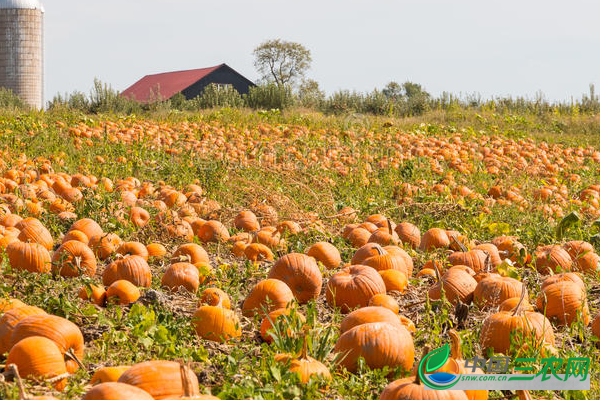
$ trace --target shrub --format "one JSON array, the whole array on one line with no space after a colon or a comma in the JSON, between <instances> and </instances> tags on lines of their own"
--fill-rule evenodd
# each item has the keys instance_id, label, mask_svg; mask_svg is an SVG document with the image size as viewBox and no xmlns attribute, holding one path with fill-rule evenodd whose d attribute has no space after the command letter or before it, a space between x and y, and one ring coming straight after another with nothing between
<instances>
[{"instance_id":1,"label":"shrub","mask_svg":"<svg viewBox=\"0 0 600 400\"><path fill-rule=\"evenodd\" d=\"M298 92L298 100L299 104L303 107L315 109L321 108L325 99L325 93L320 90L318 82L314 80L309 79L303 81L300 86Z\"/></svg>"},{"instance_id":2,"label":"shrub","mask_svg":"<svg viewBox=\"0 0 600 400\"><path fill-rule=\"evenodd\" d=\"M21 109L25 109L29 107L11 90L4 88L0 88L0 108Z\"/></svg>"},{"instance_id":3,"label":"shrub","mask_svg":"<svg viewBox=\"0 0 600 400\"><path fill-rule=\"evenodd\" d=\"M251 87L248 94L243 97L247 106L256 109L278 109L282 110L295 105L294 96L290 87L288 86L278 86L273 83L267 83L267 84Z\"/></svg>"},{"instance_id":4,"label":"shrub","mask_svg":"<svg viewBox=\"0 0 600 400\"><path fill-rule=\"evenodd\" d=\"M363 95L357 92L351 92L347 90L341 90L332 94L323 104L323 111L327 113L340 114L361 111L363 100Z\"/></svg>"},{"instance_id":5,"label":"shrub","mask_svg":"<svg viewBox=\"0 0 600 400\"><path fill-rule=\"evenodd\" d=\"M104 84L99 80L95 79L93 88L90 95L90 112L95 113L117 113L130 114L142 111L142 105L136 101L120 96L118 92L111 87L110 85ZM160 98L155 99L160 102Z\"/></svg>"},{"instance_id":6,"label":"shrub","mask_svg":"<svg viewBox=\"0 0 600 400\"><path fill-rule=\"evenodd\" d=\"M189 101L188 107L194 109L218 108L229 107L238 108L244 106L244 101L242 97L236 89L229 85L223 86L219 86L215 84L211 84L206 87L201 95Z\"/></svg>"},{"instance_id":7,"label":"shrub","mask_svg":"<svg viewBox=\"0 0 600 400\"><path fill-rule=\"evenodd\" d=\"M59 94L55 95L53 99L48 103L48 109L51 110L67 109L68 110L76 110L85 113L90 113L90 106L89 101L85 94L78 91L76 91L70 94L66 93L64 96Z\"/></svg>"}]
</instances>

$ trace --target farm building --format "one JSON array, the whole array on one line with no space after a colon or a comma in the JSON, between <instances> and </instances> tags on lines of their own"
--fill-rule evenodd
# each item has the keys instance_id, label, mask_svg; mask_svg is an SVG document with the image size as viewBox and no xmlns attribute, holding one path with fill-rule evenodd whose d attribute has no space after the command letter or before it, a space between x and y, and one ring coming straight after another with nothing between
<instances>
[{"instance_id":1,"label":"farm building","mask_svg":"<svg viewBox=\"0 0 600 400\"><path fill-rule=\"evenodd\" d=\"M122 92L121 96L127 97L143 103L147 103L158 99L163 100L169 99L178 93L182 93L187 100L192 99L202 94L205 87L213 83L219 85L230 85L234 88L241 94L246 94L254 83L249 80L225 64L221 64L214 67L147 75Z\"/></svg>"}]
</instances>

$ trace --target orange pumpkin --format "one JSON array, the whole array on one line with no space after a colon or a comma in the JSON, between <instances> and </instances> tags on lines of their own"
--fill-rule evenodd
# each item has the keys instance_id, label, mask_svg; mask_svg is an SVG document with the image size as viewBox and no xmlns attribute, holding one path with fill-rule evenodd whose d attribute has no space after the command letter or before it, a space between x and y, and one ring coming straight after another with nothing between
<instances>
[{"instance_id":1,"label":"orange pumpkin","mask_svg":"<svg viewBox=\"0 0 600 400\"><path fill-rule=\"evenodd\" d=\"M127 280L139 287L150 287L152 278L152 274L149 266L145 259L136 255L131 255L117 260L107 266L102 277L103 283L106 287L118 280Z\"/></svg>"},{"instance_id":2,"label":"orange pumpkin","mask_svg":"<svg viewBox=\"0 0 600 400\"><path fill-rule=\"evenodd\" d=\"M412 248L419 248L421 241L421 234L420 230L416 226L411 223L407 222L402 222L396 226L395 231L399 238L402 243Z\"/></svg>"},{"instance_id":3,"label":"orange pumpkin","mask_svg":"<svg viewBox=\"0 0 600 400\"><path fill-rule=\"evenodd\" d=\"M83 274L90 276L95 274L97 266L94 254L90 248L85 244L79 241L71 240L62 244L54 253L52 258L53 270L62 276L69 277L79 276Z\"/></svg>"},{"instance_id":4,"label":"orange pumpkin","mask_svg":"<svg viewBox=\"0 0 600 400\"><path fill-rule=\"evenodd\" d=\"M501 264L502 260L500 256L499 249L492 243L484 243L473 247L472 250L479 250L485 252L489 257L489 261L492 267L496 267Z\"/></svg>"},{"instance_id":5,"label":"orange pumpkin","mask_svg":"<svg viewBox=\"0 0 600 400\"><path fill-rule=\"evenodd\" d=\"M600 257L595 252L594 248L590 243L582 241L572 241L565 243L563 247L567 250L573 262L575 270L587 273L597 273L599 266Z\"/></svg>"},{"instance_id":6,"label":"orange pumpkin","mask_svg":"<svg viewBox=\"0 0 600 400\"><path fill-rule=\"evenodd\" d=\"M294 221L283 221L277 225L277 231L281 234L294 235L300 233L302 230L301 226L296 222Z\"/></svg>"},{"instance_id":7,"label":"orange pumpkin","mask_svg":"<svg viewBox=\"0 0 600 400\"><path fill-rule=\"evenodd\" d=\"M28 218L20 222L17 227L20 231L18 238L20 241L28 243L38 243L44 247L49 251L53 249L53 239L49 231L44 227L40 221L34 218Z\"/></svg>"},{"instance_id":8,"label":"orange pumpkin","mask_svg":"<svg viewBox=\"0 0 600 400\"><path fill-rule=\"evenodd\" d=\"M353 247L358 248L363 246L367 244L371 236L371 232L364 228L360 227L356 227L349 232L346 237Z\"/></svg>"},{"instance_id":9,"label":"orange pumpkin","mask_svg":"<svg viewBox=\"0 0 600 400\"><path fill-rule=\"evenodd\" d=\"M119 378L130 366L117 366L113 367L102 367L95 371L90 380L90 384L93 385L110 382L117 382Z\"/></svg>"},{"instance_id":10,"label":"orange pumpkin","mask_svg":"<svg viewBox=\"0 0 600 400\"><path fill-rule=\"evenodd\" d=\"M598 313L592 322L591 327L592 333L594 336L600 340L600 313Z\"/></svg>"},{"instance_id":11,"label":"orange pumpkin","mask_svg":"<svg viewBox=\"0 0 600 400\"><path fill-rule=\"evenodd\" d=\"M307 255L314 258L318 261L322 263L327 269L335 269L339 267L341 263L341 256L339 251L333 244L326 242L318 242L313 245L307 250Z\"/></svg>"},{"instance_id":12,"label":"orange pumpkin","mask_svg":"<svg viewBox=\"0 0 600 400\"><path fill-rule=\"evenodd\" d=\"M256 216L252 211L246 210L247 211L242 211L235 217L234 224L235 228L248 232L257 231L260 229L260 225Z\"/></svg>"},{"instance_id":13,"label":"orange pumpkin","mask_svg":"<svg viewBox=\"0 0 600 400\"><path fill-rule=\"evenodd\" d=\"M116 252L117 248L121 247L122 241L119 236L113 233L109 233L105 234L96 235L91 237L89 243L89 247L93 250L95 255L101 260L105 260L106 259Z\"/></svg>"},{"instance_id":14,"label":"orange pumpkin","mask_svg":"<svg viewBox=\"0 0 600 400\"><path fill-rule=\"evenodd\" d=\"M180 364L176 362L156 360L144 362L134 365L122 374L118 382L135 386L147 392L156 400L161 400L176 396L180 397L184 395L184 390L180 373ZM192 371L188 371L188 379L191 384L192 391L191 396L199 395L198 381L197 377Z\"/></svg>"},{"instance_id":15,"label":"orange pumpkin","mask_svg":"<svg viewBox=\"0 0 600 400\"><path fill-rule=\"evenodd\" d=\"M104 287L97 285L91 284L83 287L79 290L78 296L83 300L87 300L91 299L93 303L99 306L104 306L106 299L106 291Z\"/></svg>"},{"instance_id":16,"label":"orange pumpkin","mask_svg":"<svg viewBox=\"0 0 600 400\"><path fill-rule=\"evenodd\" d=\"M201 225L197 232L198 233L194 232L201 242L205 243L210 242L216 242L227 241L230 236L228 231L224 225L220 222L215 220L211 220Z\"/></svg>"},{"instance_id":17,"label":"orange pumpkin","mask_svg":"<svg viewBox=\"0 0 600 400\"><path fill-rule=\"evenodd\" d=\"M570 325L580 317L586 327L590 323L589 311L586 298L586 293L579 285L572 281L564 280L543 286L542 291L538 297L536 305L538 310L551 319L555 320L561 325Z\"/></svg>"},{"instance_id":18,"label":"orange pumpkin","mask_svg":"<svg viewBox=\"0 0 600 400\"><path fill-rule=\"evenodd\" d=\"M207 253L202 246L194 243L189 243L179 246L173 254L171 261L174 263L177 262L188 262L194 265L201 262L210 263L210 259Z\"/></svg>"},{"instance_id":19,"label":"orange pumpkin","mask_svg":"<svg viewBox=\"0 0 600 400\"><path fill-rule=\"evenodd\" d=\"M45 337L35 336L31 336L20 341L11 348L6 361L6 365L16 364L20 373L24 378L41 379L53 379L56 390L63 390L66 385L67 370L63 356L57 344L52 340Z\"/></svg>"},{"instance_id":20,"label":"orange pumpkin","mask_svg":"<svg viewBox=\"0 0 600 400\"><path fill-rule=\"evenodd\" d=\"M432 228L423 234L419 248L422 251L430 251L434 250L438 248L447 248L450 244L450 240L446 231L446 230L439 228Z\"/></svg>"},{"instance_id":21,"label":"orange pumpkin","mask_svg":"<svg viewBox=\"0 0 600 400\"><path fill-rule=\"evenodd\" d=\"M254 242L262 244L271 248L275 248L279 245L281 238L281 234L276 227L270 226L265 226L261 230L257 232L253 239Z\"/></svg>"},{"instance_id":22,"label":"orange pumpkin","mask_svg":"<svg viewBox=\"0 0 600 400\"><path fill-rule=\"evenodd\" d=\"M114 298L118 299L117 304L123 305L127 305L132 303L138 300L141 294L138 288L132 283L127 280L116 280L107 288L106 295L107 301L112 301L110 300Z\"/></svg>"},{"instance_id":23,"label":"orange pumpkin","mask_svg":"<svg viewBox=\"0 0 600 400\"><path fill-rule=\"evenodd\" d=\"M132 385L128 384L110 381L110 382L101 383L88 390L82 400L114 400L118 399L137 400L155 400L152 396L144 390Z\"/></svg>"},{"instance_id":24,"label":"orange pumpkin","mask_svg":"<svg viewBox=\"0 0 600 400\"><path fill-rule=\"evenodd\" d=\"M229 309L231 308L231 301L227 293L220 289L216 288L207 288L202 292L198 306L204 304L214 306L220 305L222 307Z\"/></svg>"},{"instance_id":25,"label":"orange pumpkin","mask_svg":"<svg viewBox=\"0 0 600 400\"><path fill-rule=\"evenodd\" d=\"M528 312L521 309L522 301L525 296L525 291L522 291L521 302L513 311L501 311L491 315L484 320L480 335L480 344L483 350L486 351L491 348L497 353L510 354L512 334L516 341L514 345L517 349L527 345L528 341L535 341L535 345L549 345L554 346L555 342L553 330L549 320L544 315L534 312Z\"/></svg>"},{"instance_id":26,"label":"orange pumpkin","mask_svg":"<svg viewBox=\"0 0 600 400\"><path fill-rule=\"evenodd\" d=\"M294 295L290 288L282 281L275 279L266 279L256 284L246 298L242 306L242 312L244 316L252 316L256 314L265 315L264 309L267 308L267 313L276 309L288 307L291 301L294 299Z\"/></svg>"},{"instance_id":27,"label":"orange pumpkin","mask_svg":"<svg viewBox=\"0 0 600 400\"><path fill-rule=\"evenodd\" d=\"M143 258L143 259L147 261L149 256L148 251L145 245L139 242L124 242L117 248L116 252L124 256L131 255L139 256Z\"/></svg>"},{"instance_id":28,"label":"orange pumpkin","mask_svg":"<svg viewBox=\"0 0 600 400\"><path fill-rule=\"evenodd\" d=\"M21 301L17 299L4 298L0 298L0 318L3 313L4 313L12 309L25 306L26 304Z\"/></svg>"},{"instance_id":29,"label":"orange pumpkin","mask_svg":"<svg viewBox=\"0 0 600 400\"><path fill-rule=\"evenodd\" d=\"M62 241L63 245L66 241L73 240L79 241L87 245L89 242L89 238L83 232L76 230L72 230L68 232L67 232L63 238Z\"/></svg>"},{"instance_id":30,"label":"orange pumpkin","mask_svg":"<svg viewBox=\"0 0 600 400\"><path fill-rule=\"evenodd\" d=\"M146 226L150 220L150 215L147 210L141 207L131 207L129 216L132 222L136 227L140 228Z\"/></svg>"},{"instance_id":31,"label":"orange pumpkin","mask_svg":"<svg viewBox=\"0 0 600 400\"><path fill-rule=\"evenodd\" d=\"M535 252L535 264L536 268L540 273L547 274L551 271L555 273L560 272L570 271L572 267L572 261L567 251L557 245L550 245L548 246L540 246Z\"/></svg>"},{"instance_id":32,"label":"orange pumpkin","mask_svg":"<svg viewBox=\"0 0 600 400\"><path fill-rule=\"evenodd\" d=\"M332 276L327 284L326 293L327 303L333 307L340 307L343 314L348 312L355 308L367 306L369 301L373 295L380 293L385 293L386 289L384 281L375 269L362 265L353 265L340 271Z\"/></svg>"},{"instance_id":33,"label":"orange pumpkin","mask_svg":"<svg viewBox=\"0 0 600 400\"><path fill-rule=\"evenodd\" d=\"M475 249L466 252L462 252L458 251L451 254L448 258L448 262L452 265L465 265L471 268L476 272L481 272L486 270L486 260L489 260L488 255L482 250Z\"/></svg>"},{"instance_id":34,"label":"orange pumpkin","mask_svg":"<svg viewBox=\"0 0 600 400\"><path fill-rule=\"evenodd\" d=\"M383 322L399 326L404 325L398 314L385 307L375 306L369 306L357 309L346 315L343 319L340 325L340 333L342 334L357 326L364 324L378 322Z\"/></svg>"},{"instance_id":35,"label":"orange pumpkin","mask_svg":"<svg viewBox=\"0 0 600 400\"><path fill-rule=\"evenodd\" d=\"M3 354L10 350L12 334L16 325L23 319L32 315L42 315L47 313L38 307L25 305L21 307L17 307L7 311L3 315L0 319L0 354Z\"/></svg>"},{"instance_id":36,"label":"orange pumpkin","mask_svg":"<svg viewBox=\"0 0 600 400\"><path fill-rule=\"evenodd\" d=\"M64 357L64 362L69 373L75 372L79 367L78 363L74 358L82 361L84 352L84 341L83 336L79 328L73 323L64 318L58 316L43 314L39 314L26 317L20 320L13 330L10 341L11 348L24 339L33 336L41 336L49 339L55 342Z\"/></svg>"},{"instance_id":37,"label":"orange pumpkin","mask_svg":"<svg viewBox=\"0 0 600 400\"><path fill-rule=\"evenodd\" d=\"M417 374L413 376L396 380L386 386L380 396L379 400L436 400L469 400L464 391L458 390L426 390L424 385L421 382Z\"/></svg>"},{"instance_id":38,"label":"orange pumpkin","mask_svg":"<svg viewBox=\"0 0 600 400\"><path fill-rule=\"evenodd\" d=\"M77 221L72 224L69 230L77 230L83 232L88 238L92 238L92 237L97 235L101 236L103 233L103 231L99 224L93 220L89 218L84 218Z\"/></svg>"},{"instance_id":39,"label":"orange pumpkin","mask_svg":"<svg viewBox=\"0 0 600 400\"><path fill-rule=\"evenodd\" d=\"M358 249L351 261L352 266L357 264L369 266L379 271L391 269L399 270L405 274L405 276L412 276L413 264L411 257L406 252L400 248L395 246L390 246L382 247L378 244L374 243L367 243L367 244Z\"/></svg>"},{"instance_id":40,"label":"orange pumpkin","mask_svg":"<svg viewBox=\"0 0 600 400\"><path fill-rule=\"evenodd\" d=\"M26 270L33 273L46 273L51 271L51 260L50 255L47 249L38 243L24 243L20 241L16 241L9 244L6 249L10 264L13 269L20 270Z\"/></svg>"},{"instance_id":41,"label":"orange pumpkin","mask_svg":"<svg viewBox=\"0 0 600 400\"><path fill-rule=\"evenodd\" d=\"M241 336L240 322L236 314L232 310L222 307L220 301L215 307L210 305L199 307L194 313L192 319L192 323L196 332L201 338L222 343L227 341L233 338L237 338Z\"/></svg>"},{"instance_id":42,"label":"orange pumpkin","mask_svg":"<svg viewBox=\"0 0 600 400\"><path fill-rule=\"evenodd\" d=\"M303 341L303 346L302 351L298 357L293 357L288 354L279 354L275 356L275 360L289 365L289 370L298 374L302 383L308 383L312 377L318 377L322 379L329 380L332 378L328 368L321 362L313 358L308 356L308 346L306 336Z\"/></svg>"},{"instance_id":43,"label":"orange pumpkin","mask_svg":"<svg viewBox=\"0 0 600 400\"><path fill-rule=\"evenodd\" d=\"M398 314L400 310L398 303L394 298L386 294L375 294L369 301L368 306L377 306L384 307L389 309L396 314Z\"/></svg>"},{"instance_id":44,"label":"orange pumpkin","mask_svg":"<svg viewBox=\"0 0 600 400\"><path fill-rule=\"evenodd\" d=\"M520 301L520 297L512 297L505 300L501 303L499 307L499 311L512 311L516 308ZM524 311L534 311L534 309L527 299L526 296L521 303L520 308Z\"/></svg>"},{"instance_id":45,"label":"orange pumpkin","mask_svg":"<svg viewBox=\"0 0 600 400\"><path fill-rule=\"evenodd\" d=\"M272 251L265 245L261 243L252 243L250 244L243 244L243 249L242 254L246 256L247 259L254 262L261 261L274 261L274 256ZM235 242L237 243L241 243L243 242Z\"/></svg>"},{"instance_id":46,"label":"orange pumpkin","mask_svg":"<svg viewBox=\"0 0 600 400\"><path fill-rule=\"evenodd\" d=\"M173 264L166 269L162 277L161 286L167 288L172 291L178 291L182 288L191 293L196 293L200 283L200 279L199 272L197 267L187 262L180 262Z\"/></svg>"},{"instance_id":47,"label":"orange pumpkin","mask_svg":"<svg viewBox=\"0 0 600 400\"><path fill-rule=\"evenodd\" d=\"M354 373L357 369L359 357L363 357L367 365L373 369L379 369L386 366L392 368L401 367L407 370L411 368L414 362L414 344L411 336L405 327L383 322L373 322L359 325L343 333L339 338L334 349L336 353L346 354L339 364Z\"/></svg>"},{"instance_id":48,"label":"orange pumpkin","mask_svg":"<svg viewBox=\"0 0 600 400\"><path fill-rule=\"evenodd\" d=\"M274 264L269 273L268 278L275 279L285 282L292 291L300 304L306 303L310 300L318 297L321 291L322 281L322 275L314 259L306 255L299 253L291 253L282 257Z\"/></svg>"},{"instance_id":49,"label":"orange pumpkin","mask_svg":"<svg viewBox=\"0 0 600 400\"><path fill-rule=\"evenodd\" d=\"M526 286L521 282L513 278L505 277L495 274L490 274L485 278L480 280L475 288L473 295L475 303L487 307L494 307L499 305L507 299L521 296L521 291L527 291Z\"/></svg>"},{"instance_id":50,"label":"orange pumpkin","mask_svg":"<svg viewBox=\"0 0 600 400\"><path fill-rule=\"evenodd\" d=\"M148 253L149 257L159 257L165 255L167 252L166 248L161 244L159 243L151 243L146 246Z\"/></svg>"},{"instance_id":51,"label":"orange pumpkin","mask_svg":"<svg viewBox=\"0 0 600 400\"><path fill-rule=\"evenodd\" d=\"M264 317L261 323L260 328L261 337L265 342L270 343L273 341L272 330L274 324L277 324L277 320L283 316L290 316L292 309L290 308L282 308L270 312L267 316ZM305 323L307 321L302 313L296 312L295 315L301 322ZM287 335L291 337L291 332L288 328Z\"/></svg>"},{"instance_id":52,"label":"orange pumpkin","mask_svg":"<svg viewBox=\"0 0 600 400\"><path fill-rule=\"evenodd\" d=\"M402 272L398 270L392 269L387 269L389 270L378 271L384 282L387 292L393 291L397 291L403 293L405 292L408 283L406 275Z\"/></svg>"},{"instance_id":53,"label":"orange pumpkin","mask_svg":"<svg viewBox=\"0 0 600 400\"><path fill-rule=\"evenodd\" d=\"M459 301L466 304L470 304L472 301L475 289L477 286L477 281L466 271L463 268L455 266L446 271L429 290L428 295L431 299L436 300L441 299L443 290L448 300L453 304L455 304ZM436 269L436 275L438 274Z\"/></svg>"}]
</instances>

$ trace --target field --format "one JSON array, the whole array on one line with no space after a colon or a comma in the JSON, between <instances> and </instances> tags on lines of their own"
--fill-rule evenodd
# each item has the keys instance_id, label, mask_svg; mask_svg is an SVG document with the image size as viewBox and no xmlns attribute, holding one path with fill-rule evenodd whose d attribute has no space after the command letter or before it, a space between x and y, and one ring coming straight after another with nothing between
<instances>
[{"instance_id":1,"label":"field","mask_svg":"<svg viewBox=\"0 0 600 400\"><path fill-rule=\"evenodd\" d=\"M596 250L600 249L600 118L588 115L518 115L465 111L430 113L418 118L396 119L356 115L333 117L312 113L221 109L194 114L175 113L142 117L85 115L69 113L0 114L0 225L3 278L0 282L3 314L24 307L9 302L12 298L74 323L86 344L79 357L56 345L69 364L47 370L45 379L25 379L25 391L31 395L51 394L60 399L81 398L91 389L90 379L101 367L128 366L151 360L174 360L194 370L200 392L223 399L379 399L389 382L408 376L426 346L434 350L449 342L452 329L459 333L463 357L490 356L499 336L511 338L511 330L500 326L494 335L482 328L502 306L504 314L523 318L536 310L551 321L537 331L513 332L511 346L502 352L513 356L535 358L538 368L542 357L590 357L591 392L531 392L533 399L596 399L600 397L597 337L600 333L600 289ZM400 307L397 322L361 324L372 349L362 353L355 337L339 331L349 310L370 304ZM24 376L36 353L14 339L18 324L0 318L0 343ZM378 271L398 270L405 279L365 268L360 272L374 281L368 288L336 286L345 264L365 264ZM303 383L292 367L304 348L324 372ZM271 276L288 282L274 290L252 310L246 301L257 284ZM218 332L196 333L199 307L223 319ZM115 268L133 257L146 258L150 273L118 274ZM269 332L262 330L265 310L278 308L295 296ZM230 297L230 313L219 296L209 311L204 290L218 287ZM316 242L329 242L312 258L295 256L300 261L275 262L291 253L305 254ZM161 374L176 399L182 395L178 367L175 375ZM19 399L19 387L12 382L0 386L0 398ZM130 281L121 293L114 287L105 305L101 293L116 280ZM489 399L517 399L516 392L489 391ZM192 241L205 249L208 259L196 248L188 254L177 248ZM73 233L72 224L86 217L98 225L79 223ZM81 299L93 293L97 302Z\"/></svg>"}]
</instances>

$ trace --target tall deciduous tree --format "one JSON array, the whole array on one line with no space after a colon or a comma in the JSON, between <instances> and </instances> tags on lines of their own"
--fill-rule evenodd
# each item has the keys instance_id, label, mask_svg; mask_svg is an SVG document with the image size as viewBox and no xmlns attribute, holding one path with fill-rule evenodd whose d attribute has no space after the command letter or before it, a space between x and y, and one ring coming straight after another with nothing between
<instances>
[{"instance_id":1,"label":"tall deciduous tree","mask_svg":"<svg viewBox=\"0 0 600 400\"><path fill-rule=\"evenodd\" d=\"M253 53L255 58L254 65L265 80L270 81L274 81L279 87L289 84L293 84L298 78L303 77L305 73L309 68L312 60L309 50L299 43L289 42L277 39L264 42L254 49Z\"/></svg>"}]
</instances>

